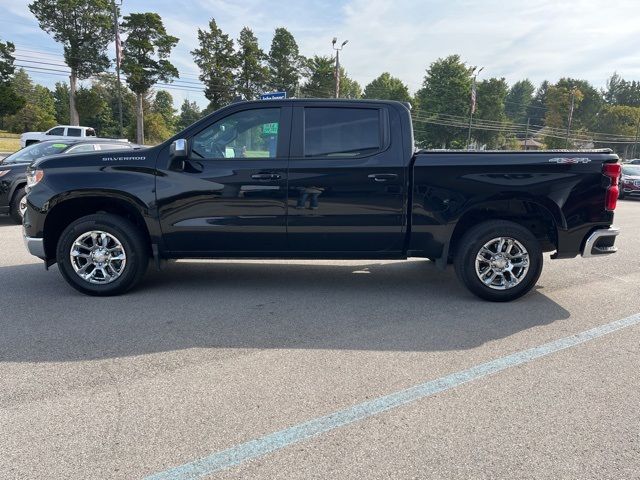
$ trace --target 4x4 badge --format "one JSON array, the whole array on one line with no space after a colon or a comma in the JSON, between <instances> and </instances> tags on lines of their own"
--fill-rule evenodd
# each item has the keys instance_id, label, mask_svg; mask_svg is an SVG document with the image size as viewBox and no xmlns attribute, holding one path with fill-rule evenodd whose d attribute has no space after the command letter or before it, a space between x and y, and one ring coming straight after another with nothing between
<instances>
[{"instance_id":1,"label":"4x4 badge","mask_svg":"<svg viewBox=\"0 0 640 480\"><path fill-rule=\"evenodd\" d=\"M589 163L592 161L588 158L581 157L579 158L569 158L555 157L557 158L552 158L548 160L550 162L560 164L572 164L585 163Z\"/></svg>"}]
</instances>

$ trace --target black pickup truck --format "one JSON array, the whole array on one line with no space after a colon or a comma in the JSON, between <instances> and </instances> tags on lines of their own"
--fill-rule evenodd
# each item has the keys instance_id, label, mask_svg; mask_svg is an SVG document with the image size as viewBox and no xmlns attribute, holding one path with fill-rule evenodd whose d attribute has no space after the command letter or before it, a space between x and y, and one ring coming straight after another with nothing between
<instances>
[{"instance_id":1,"label":"black pickup truck","mask_svg":"<svg viewBox=\"0 0 640 480\"><path fill-rule=\"evenodd\" d=\"M491 301L507 301L522 296L534 286L542 270L543 252L554 252L552 258L613 254L617 229L612 227L620 170L617 156L606 150L521 152L415 151L409 106L393 101L293 100L238 102L207 116L159 146L132 152L95 153L44 158L31 165L28 172L27 208L24 220L25 241L31 253L43 259L47 267L57 262L62 275L76 290L96 296L124 293L142 278L151 259L159 267L164 259L197 258L403 259L409 257L431 258L442 269L452 262L460 279L474 294Z\"/></svg>"}]
</instances>

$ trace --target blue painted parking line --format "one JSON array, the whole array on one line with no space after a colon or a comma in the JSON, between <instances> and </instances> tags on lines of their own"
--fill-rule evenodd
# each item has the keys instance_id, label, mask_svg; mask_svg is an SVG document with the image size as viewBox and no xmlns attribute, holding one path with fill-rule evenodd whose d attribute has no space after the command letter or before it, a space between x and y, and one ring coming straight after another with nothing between
<instances>
[{"instance_id":1,"label":"blue painted parking line","mask_svg":"<svg viewBox=\"0 0 640 480\"><path fill-rule=\"evenodd\" d=\"M235 446L208 456L147 477L146 480L178 480L197 479L240 464L301 441L406 404L408 404L466 383L534 360L640 323L640 313L632 316L526 350L518 352L400 391L355 405L350 407Z\"/></svg>"}]
</instances>

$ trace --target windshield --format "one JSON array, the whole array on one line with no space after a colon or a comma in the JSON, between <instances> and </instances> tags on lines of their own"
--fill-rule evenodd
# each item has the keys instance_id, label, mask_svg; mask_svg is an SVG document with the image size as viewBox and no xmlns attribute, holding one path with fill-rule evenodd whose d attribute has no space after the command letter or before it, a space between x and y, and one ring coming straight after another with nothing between
<instances>
[{"instance_id":1,"label":"windshield","mask_svg":"<svg viewBox=\"0 0 640 480\"><path fill-rule=\"evenodd\" d=\"M42 142L40 143L32 144L20 150L5 158L1 164L25 163L29 163L41 157L60 153L69 147L69 144L62 142Z\"/></svg>"},{"instance_id":2,"label":"windshield","mask_svg":"<svg viewBox=\"0 0 640 480\"><path fill-rule=\"evenodd\" d=\"M622 174L630 176L640 176L640 165L630 165L628 166L623 166L622 169Z\"/></svg>"}]
</instances>

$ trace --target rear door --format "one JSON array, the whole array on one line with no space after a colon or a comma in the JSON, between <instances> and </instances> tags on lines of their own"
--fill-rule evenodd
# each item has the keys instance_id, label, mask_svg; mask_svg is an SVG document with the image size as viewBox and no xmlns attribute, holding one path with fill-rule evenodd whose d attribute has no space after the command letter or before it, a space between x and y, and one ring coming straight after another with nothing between
<instances>
[{"instance_id":1,"label":"rear door","mask_svg":"<svg viewBox=\"0 0 640 480\"><path fill-rule=\"evenodd\" d=\"M161 225L167 249L182 256L249 256L286 251L286 212L287 158L290 136L291 108L276 103L239 107L216 119L189 138L190 156L180 169L170 167L157 177L157 195Z\"/></svg>"},{"instance_id":2,"label":"rear door","mask_svg":"<svg viewBox=\"0 0 640 480\"><path fill-rule=\"evenodd\" d=\"M395 255L403 250L405 215L405 172L401 142L391 138L392 128L400 129L398 113L384 105L355 103L316 102L294 108L292 143L288 175L288 244L290 252L325 252L337 256L361 256L363 252L373 256Z\"/></svg>"}]
</instances>

